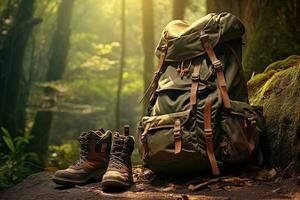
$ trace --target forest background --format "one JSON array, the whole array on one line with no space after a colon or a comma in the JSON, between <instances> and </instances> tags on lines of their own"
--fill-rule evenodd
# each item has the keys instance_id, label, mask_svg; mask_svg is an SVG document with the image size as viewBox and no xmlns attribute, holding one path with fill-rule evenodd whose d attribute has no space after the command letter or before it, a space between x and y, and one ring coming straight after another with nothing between
<instances>
[{"instance_id":1,"label":"forest background","mask_svg":"<svg viewBox=\"0 0 300 200\"><path fill-rule=\"evenodd\" d=\"M164 26L173 19L182 19L189 24L210 12L230 12L238 16L244 23L246 27L243 62L245 76L249 79L255 74L260 73L272 62L300 52L300 3L296 0L149 0L9 0L0 0L0 123L1 131L0 150L0 188L7 188L17 183L29 174L46 169L53 170L66 167L78 158L79 146L76 139L82 131L99 128L109 129L122 132L122 125L129 123L132 135L136 135L137 125L143 113L143 105L137 101L143 94L151 79L157 62L154 54L154 50ZM136 150L133 157L134 164L141 163Z\"/></svg>"}]
</instances>

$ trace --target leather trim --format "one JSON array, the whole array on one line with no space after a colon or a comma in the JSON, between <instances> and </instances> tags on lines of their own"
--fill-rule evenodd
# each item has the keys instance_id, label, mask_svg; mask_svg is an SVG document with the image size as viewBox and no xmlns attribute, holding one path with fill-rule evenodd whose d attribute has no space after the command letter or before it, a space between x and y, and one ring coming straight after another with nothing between
<instances>
[{"instance_id":1,"label":"leather trim","mask_svg":"<svg viewBox=\"0 0 300 200\"><path fill-rule=\"evenodd\" d=\"M206 149L207 153L210 163L212 171L214 175L219 175L220 173L217 163L214 151L213 138L213 131L211 125L211 114L212 104L210 96L208 96L205 101L204 112L204 128L206 144Z\"/></svg>"}]
</instances>

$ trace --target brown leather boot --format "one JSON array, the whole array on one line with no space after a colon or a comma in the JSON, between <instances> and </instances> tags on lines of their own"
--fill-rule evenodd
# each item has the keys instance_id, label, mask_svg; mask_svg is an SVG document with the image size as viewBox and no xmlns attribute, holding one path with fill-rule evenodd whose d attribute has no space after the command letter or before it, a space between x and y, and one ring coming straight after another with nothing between
<instances>
[{"instance_id":1,"label":"brown leather boot","mask_svg":"<svg viewBox=\"0 0 300 200\"><path fill-rule=\"evenodd\" d=\"M132 174L131 155L133 151L134 147L134 138L131 136L120 135L119 133L116 133L113 138L112 148L111 150L109 164L106 172L103 177L102 182L102 187L106 188L107 189L126 189L130 187L133 182Z\"/></svg>"},{"instance_id":2,"label":"brown leather boot","mask_svg":"<svg viewBox=\"0 0 300 200\"><path fill-rule=\"evenodd\" d=\"M80 154L80 158L77 162L66 169L56 171L53 177L53 181L57 184L64 185L70 185L83 184L87 182L92 179L97 179L97 180L101 179L107 168L108 164L110 149L111 147L112 133L109 131L104 132L103 128L96 131L83 132L80 136L79 139L81 151Z\"/></svg>"}]
</instances>

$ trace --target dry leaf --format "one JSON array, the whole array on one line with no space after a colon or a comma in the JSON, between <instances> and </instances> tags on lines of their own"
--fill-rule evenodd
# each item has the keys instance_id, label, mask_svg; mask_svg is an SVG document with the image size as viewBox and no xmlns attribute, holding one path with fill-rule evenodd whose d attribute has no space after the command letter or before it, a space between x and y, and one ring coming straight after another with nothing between
<instances>
[{"instance_id":1,"label":"dry leaf","mask_svg":"<svg viewBox=\"0 0 300 200\"><path fill-rule=\"evenodd\" d=\"M215 183L219 181L222 177L219 178L211 179L208 181L206 181L202 183L195 185L190 184L188 187L189 190L193 191L202 189L207 188L209 184Z\"/></svg>"},{"instance_id":2,"label":"dry leaf","mask_svg":"<svg viewBox=\"0 0 300 200\"><path fill-rule=\"evenodd\" d=\"M174 191L176 190L176 185L172 184L169 184L168 187L162 189L161 191L165 192Z\"/></svg>"},{"instance_id":3,"label":"dry leaf","mask_svg":"<svg viewBox=\"0 0 300 200\"><path fill-rule=\"evenodd\" d=\"M261 170L257 175L255 178L257 180L263 181L267 181L273 179L276 175L277 173L275 169L273 168L269 171L265 170Z\"/></svg>"}]
</instances>

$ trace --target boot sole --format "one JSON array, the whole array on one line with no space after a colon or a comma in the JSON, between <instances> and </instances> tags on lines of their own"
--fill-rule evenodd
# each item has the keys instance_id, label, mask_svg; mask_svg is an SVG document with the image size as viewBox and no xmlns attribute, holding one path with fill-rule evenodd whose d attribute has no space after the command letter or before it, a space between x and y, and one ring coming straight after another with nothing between
<instances>
[{"instance_id":1,"label":"boot sole","mask_svg":"<svg viewBox=\"0 0 300 200\"><path fill-rule=\"evenodd\" d=\"M53 176L52 181L55 183L59 185L70 186L79 185L83 185L87 183L88 181L93 180L99 180L99 182L102 178L102 175L103 177L105 170L104 172L100 171L101 172L96 172L92 174L85 179L83 180L75 180L62 178Z\"/></svg>"},{"instance_id":2,"label":"boot sole","mask_svg":"<svg viewBox=\"0 0 300 200\"><path fill-rule=\"evenodd\" d=\"M88 179L83 181L77 181L65 179L59 178L54 178L52 179L54 183L59 184L57 185L71 186L78 185L82 185L86 183L91 179L92 179L92 177Z\"/></svg>"},{"instance_id":3,"label":"boot sole","mask_svg":"<svg viewBox=\"0 0 300 200\"><path fill-rule=\"evenodd\" d=\"M105 188L117 188L126 189L130 187L131 185L130 183L124 182L118 180L112 179L108 179L106 180L102 180L101 186Z\"/></svg>"},{"instance_id":4,"label":"boot sole","mask_svg":"<svg viewBox=\"0 0 300 200\"><path fill-rule=\"evenodd\" d=\"M72 181L64 179L54 178L53 177L52 181L57 184L60 185L70 186L77 185L81 185L87 182L89 180L83 181L73 181L72 179Z\"/></svg>"}]
</instances>

